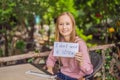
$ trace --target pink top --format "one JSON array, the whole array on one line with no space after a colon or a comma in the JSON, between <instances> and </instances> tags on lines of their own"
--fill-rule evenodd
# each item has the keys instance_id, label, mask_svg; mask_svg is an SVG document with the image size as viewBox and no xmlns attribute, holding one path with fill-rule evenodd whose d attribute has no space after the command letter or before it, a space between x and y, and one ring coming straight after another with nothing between
<instances>
[{"instance_id":1,"label":"pink top","mask_svg":"<svg viewBox=\"0 0 120 80\"><path fill-rule=\"evenodd\" d=\"M93 67L90 60L89 55L86 44L83 40L80 39L77 43L79 43L80 47L79 48L79 52L82 52L83 54L83 62L81 66L79 66L79 62L74 59L76 58L72 58L60 57L59 59L60 59L62 64L61 68L61 72L64 74L74 78L77 78L78 79L83 77L84 76L89 74L93 72ZM58 60L58 58L58 57L53 56L53 50L52 50L49 55L46 63L48 67L49 66L54 67L55 62Z\"/></svg>"}]
</instances>

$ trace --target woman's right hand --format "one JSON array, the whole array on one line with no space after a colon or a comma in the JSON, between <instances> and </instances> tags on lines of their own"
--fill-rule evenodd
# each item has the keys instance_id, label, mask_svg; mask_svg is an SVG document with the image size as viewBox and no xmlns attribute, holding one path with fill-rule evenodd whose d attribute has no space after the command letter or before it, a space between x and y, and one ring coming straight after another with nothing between
<instances>
[{"instance_id":1,"label":"woman's right hand","mask_svg":"<svg viewBox=\"0 0 120 80\"><path fill-rule=\"evenodd\" d=\"M47 67L47 71L53 75L54 74L53 69L53 67L49 67L51 66Z\"/></svg>"}]
</instances>

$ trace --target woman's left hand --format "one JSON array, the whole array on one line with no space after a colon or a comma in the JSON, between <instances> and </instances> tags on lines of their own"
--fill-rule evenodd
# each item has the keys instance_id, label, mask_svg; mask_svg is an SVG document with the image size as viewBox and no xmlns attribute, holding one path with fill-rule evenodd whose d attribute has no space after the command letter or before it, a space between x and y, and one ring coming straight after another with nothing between
<instances>
[{"instance_id":1,"label":"woman's left hand","mask_svg":"<svg viewBox=\"0 0 120 80\"><path fill-rule=\"evenodd\" d=\"M83 62L83 54L81 52L77 52L75 55L75 59L80 63L81 66Z\"/></svg>"}]
</instances>

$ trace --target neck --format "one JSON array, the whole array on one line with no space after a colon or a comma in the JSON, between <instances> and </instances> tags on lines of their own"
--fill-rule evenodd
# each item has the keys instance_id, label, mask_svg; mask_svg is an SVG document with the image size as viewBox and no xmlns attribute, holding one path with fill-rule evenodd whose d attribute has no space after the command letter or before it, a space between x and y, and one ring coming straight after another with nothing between
<instances>
[{"instance_id":1,"label":"neck","mask_svg":"<svg viewBox=\"0 0 120 80\"><path fill-rule=\"evenodd\" d=\"M67 43L68 42L70 41L70 37L69 36L65 36L64 39Z\"/></svg>"}]
</instances>

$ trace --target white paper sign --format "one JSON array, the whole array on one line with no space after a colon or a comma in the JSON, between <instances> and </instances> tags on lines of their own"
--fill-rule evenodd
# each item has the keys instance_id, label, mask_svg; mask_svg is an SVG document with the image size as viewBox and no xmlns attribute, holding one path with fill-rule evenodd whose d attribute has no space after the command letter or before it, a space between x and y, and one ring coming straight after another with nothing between
<instances>
[{"instance_id":1,"label":"white paper sign","mask_svg":"<svg viewBox=\"0 0 120 80\"><path fill-rule=\"evenodd\" d=\"M78 43L74 43L60 42L54 42L54 51L53 56L57 56L66 57L74 57L75 53L78 52L79 48L79 44Z\"/></svg>"}]
</instances>

